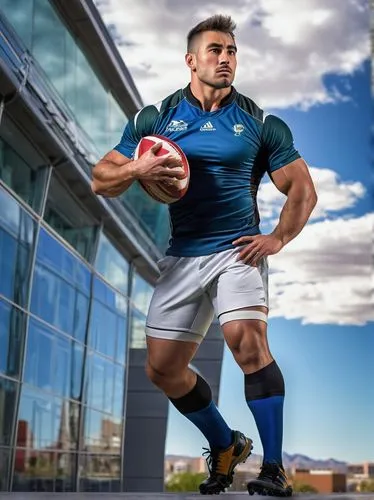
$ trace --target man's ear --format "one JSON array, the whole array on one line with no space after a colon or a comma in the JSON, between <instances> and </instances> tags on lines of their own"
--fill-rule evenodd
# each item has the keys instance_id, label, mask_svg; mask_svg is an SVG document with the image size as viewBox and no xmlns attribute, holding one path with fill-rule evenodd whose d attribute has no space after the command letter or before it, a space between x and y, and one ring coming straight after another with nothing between
<instances>
[{"instance_id":1,"label":"man's ear","mask_svg":"<svg viewBox=\"0 0 374 500\"><path fill-rule=\"evenodd\" d=\"M187 65L190 69L191 71L195 71L196 70L195 55L192 53L187 53L185 56L185 61Z\"/></svg>"}]
</instances>

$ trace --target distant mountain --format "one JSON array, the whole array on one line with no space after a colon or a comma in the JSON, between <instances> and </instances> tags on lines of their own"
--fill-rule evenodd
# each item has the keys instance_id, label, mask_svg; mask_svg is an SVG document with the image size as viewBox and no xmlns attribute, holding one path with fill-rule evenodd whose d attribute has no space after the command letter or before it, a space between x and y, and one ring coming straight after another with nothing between
<instances>
[{"instance_id":1,"label":"distant mountain","mask_svg":"<svg viewBox=\"0 0 374 500\"><path fill-rule=\"evenodd\" d=\"M285 468L295 468L318 469L326 469L333 470L337 472L346 472L347 468L347 463L342 461L337 460L332 458L323 460L321 459L313 459L307 456L300 454L295 454L291 455L283 452L283 460Z\"/></svg>"},{"instance_id":2,"label":"distant mountain","mask_svg":"<svg viewBox=\"0 0 374 500\"><path fill-rule=\"evenodd\" d=\"M336 472L346 473L348 463L331 458L326 460L318 459L313 459L307 456L300 454L291 454L283 453L283 464L286 469L300 468L311 469L317 469L332 470ZM251 470L255 468L259 468L262 462L262 455L252 454L245 464L240 464L238 468L240 470ZM180 455L167 455L165 458L170 460L194 458Z\"/></svg>"}]
</instances>

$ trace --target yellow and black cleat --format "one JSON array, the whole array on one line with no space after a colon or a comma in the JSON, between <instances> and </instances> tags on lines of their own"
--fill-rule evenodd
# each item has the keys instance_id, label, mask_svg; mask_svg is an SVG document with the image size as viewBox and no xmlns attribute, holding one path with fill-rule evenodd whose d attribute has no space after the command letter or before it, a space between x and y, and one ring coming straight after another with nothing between
<instances>
[{"instance_id":1,"label":"yellow and black cleat","mask_svg":"<svg viewBox=\"0 0 374 500\"><path fill-rule=\"evenodd\" d=\"M234 469L238 464L245 461L251 453L252 447L252 440L248 438L238 431L233 431L233 442L227 449L221 450L206 450L208 467L210 476L200 484L199 489L201 494L218 494L231 485L233 481Z\"/></svg>"}]
</instances>

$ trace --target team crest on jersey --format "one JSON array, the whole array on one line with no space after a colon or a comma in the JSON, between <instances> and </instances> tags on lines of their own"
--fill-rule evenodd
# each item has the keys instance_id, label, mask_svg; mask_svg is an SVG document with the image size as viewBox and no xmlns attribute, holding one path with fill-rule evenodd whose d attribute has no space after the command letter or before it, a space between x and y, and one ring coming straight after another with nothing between
<instances>
[{"instance_id":1,"label":"team crest on jersey","mask_svg":"<svg viewBox=\"0 0 374 500\"><path fill-rule=\"evenodd\" d=\"M244 130L244 126L241 124L235 124L233 127L234 133L235 131L235 136L240 136L241 134Z\"/></svg>"},{"instance_id":2,"label":"team crest on jersey","mask_svg":"<svg viewBox=\"0 0 374 500\"><path fill-rule=\"evenodd\" d=\"M166 129L167 132L176 132L183 131L187 130L188 124L183 120L172 120L168 125Z\"/></svg>"}]
</instances>

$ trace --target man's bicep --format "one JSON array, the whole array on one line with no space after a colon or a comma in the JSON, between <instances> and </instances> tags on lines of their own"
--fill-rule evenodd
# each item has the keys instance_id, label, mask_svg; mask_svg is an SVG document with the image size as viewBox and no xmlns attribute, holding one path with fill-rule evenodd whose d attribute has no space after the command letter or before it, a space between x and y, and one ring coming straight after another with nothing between
<instances>
[{"instance_id":1,"label":"man's bicep","mask_svg":"<svg viewBox=\"0 0 374 500\"><path fill-rule=\"evenodd\" d=\"M280 168L269 174L272 181L279 191L286 195L291 187L292 186L299 186L304 189L309 187L314 189L313 182L306 162L301 157Z\"/></svg>"}]
</instances>

